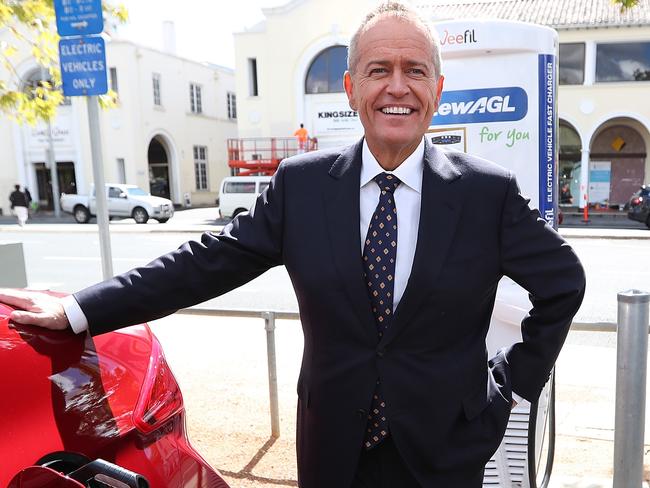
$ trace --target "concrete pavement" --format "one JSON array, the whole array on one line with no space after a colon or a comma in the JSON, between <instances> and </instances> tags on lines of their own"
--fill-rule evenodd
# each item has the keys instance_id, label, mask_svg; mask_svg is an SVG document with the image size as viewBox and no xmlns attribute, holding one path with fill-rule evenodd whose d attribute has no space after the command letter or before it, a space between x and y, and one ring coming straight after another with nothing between
<instances>
[{"instance_id":1,"label":"concrete pavement","mask_svg":"<svg viewBox=\"0 0 650 488\"><path fill-rule=\"evenodd\" d=\"M223 473L233 488L269 488L281 486L296 486L295 433L296 385L302 350L302 336L299 322L295 320L278 320L276 329L277 371L280 405L281 437L275 441L270 438L269 400L264 322L260 319L213 317L178 313L152 323L152 328L162 343L169 362L182 388L187 408L188 429L193 443L212 465ZM572 332L557 362L556 377L557 434L555 462L549 488L610 488L612 483L616 359L615 334L604 332ZM650 429L646 428L644 452L650 450ZM646 480L649 476L650 456L645 454ZM596 339L585 340L585 334L598 334Z\"/></svg>"}]
</instances>

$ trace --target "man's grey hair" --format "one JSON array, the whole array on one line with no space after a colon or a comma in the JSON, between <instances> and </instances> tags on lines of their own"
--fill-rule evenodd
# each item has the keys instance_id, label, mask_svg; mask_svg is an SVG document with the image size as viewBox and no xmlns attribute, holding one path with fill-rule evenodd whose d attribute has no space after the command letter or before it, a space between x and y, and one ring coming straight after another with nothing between
<instances>
[{"instance_id":1,"label":"man's grey hair","mask_svg":"<svg viewBox=\"0 0 650 488\"><path fill-rule=\"evenodd\" d=\"M427 37L431 44L432 60L434 71L434 77L437 79L441 74L440 42L437 33L431 29L427 21L422 18L415 9L399 1L387 1L382 3L370 11L362 21L352 37L348 49L348 69L352 75L356 72L358 62L357 47L360 36L376 22L386 17L398 18L411 23L422 30L423 34Z\"/></svg>"}]
</instances>

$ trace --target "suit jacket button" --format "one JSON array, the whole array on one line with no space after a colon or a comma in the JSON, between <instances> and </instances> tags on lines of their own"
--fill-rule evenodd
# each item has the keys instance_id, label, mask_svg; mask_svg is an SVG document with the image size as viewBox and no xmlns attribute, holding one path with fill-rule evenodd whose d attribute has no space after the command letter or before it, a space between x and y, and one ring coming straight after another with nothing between
<instances>
[{"instance_id":1,"label":"suit jacket button","mask_svg":"<svg viewBox=\"0 0 650 488\"><path fill-rule=\"evenodd\" d=\"M364 409L358 409L356 413L357 413L357 416L361 419L366 419L367 417L367 411Z\"/></svg>"}]
</instances>

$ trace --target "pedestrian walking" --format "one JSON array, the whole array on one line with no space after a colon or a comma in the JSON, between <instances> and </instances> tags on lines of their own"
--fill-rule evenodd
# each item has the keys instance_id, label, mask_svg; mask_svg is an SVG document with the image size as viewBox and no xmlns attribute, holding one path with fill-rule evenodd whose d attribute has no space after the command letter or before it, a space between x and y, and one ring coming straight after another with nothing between
<instances>
[{"instance_id":1,"label":"pedestrian walking","mask_svg":"<svg viewBox=\"0 0 650 488\"><path fill-rule=\"evenodd\" d=\"M15 216L17 217L18 223L21 227L24 226L27 221L28 217L28 200L26 194L20 190L20 185L16 183L14 191L10 194L9 199L11 203L11 208Z\"/></svg>"}]
</instances>

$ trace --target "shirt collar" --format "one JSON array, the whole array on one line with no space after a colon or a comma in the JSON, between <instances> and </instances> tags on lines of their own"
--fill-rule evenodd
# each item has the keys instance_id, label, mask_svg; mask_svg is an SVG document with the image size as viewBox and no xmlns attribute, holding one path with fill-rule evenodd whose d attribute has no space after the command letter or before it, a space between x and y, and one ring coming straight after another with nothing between
<instances>
[{"instance_id":1,"label":"shirt collar","mask_svg":"<svg viewBox=\"0 0 650 488\"><path fill-rule=\"evenodd\" d=\"M383 172L393 174L399 178L401 182L417 192L421 193L423 171L424 147L424 137L415 150L393 171L387 171L382 168L370 150L364 137L363 143L362 156L362 164L360 182L360 188L369 183L374 177Z\"/></svg>"}]
</instances>

